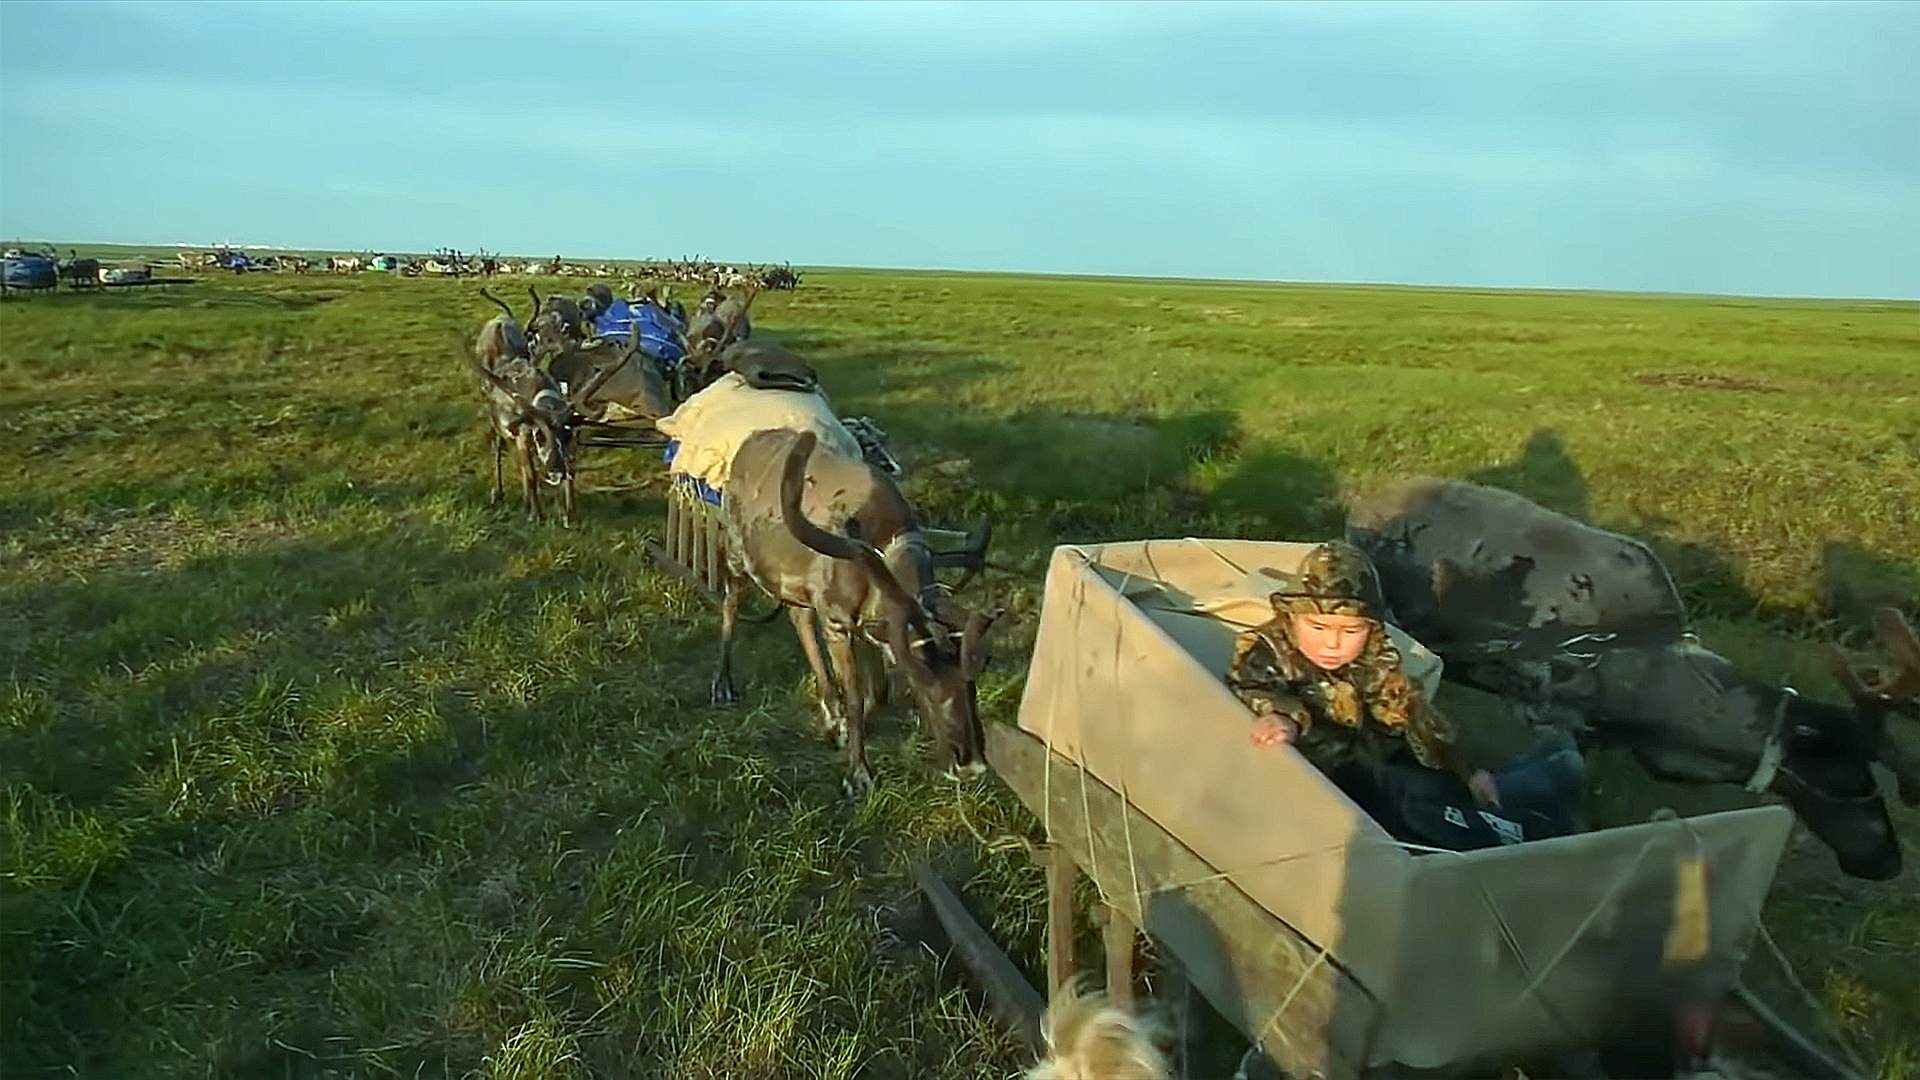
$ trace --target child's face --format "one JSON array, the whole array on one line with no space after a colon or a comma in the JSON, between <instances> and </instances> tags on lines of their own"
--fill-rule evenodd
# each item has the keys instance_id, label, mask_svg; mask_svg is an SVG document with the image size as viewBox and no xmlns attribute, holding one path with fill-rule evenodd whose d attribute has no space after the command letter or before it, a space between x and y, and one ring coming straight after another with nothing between
<instances>
[{"instance_id":1,"label":"child's face","mask_svg":"<svg viewBox=\"0 0 1920 1080\"><path fill-rule=\"evenodd\" d=\"M1305 657L1322 670L1333 671L1350 663L1364 651L1371 631L1371 622L1359 616L1303 613L1293 616L1292 632L1295 643Z\"/></svg>"}]
</instances>

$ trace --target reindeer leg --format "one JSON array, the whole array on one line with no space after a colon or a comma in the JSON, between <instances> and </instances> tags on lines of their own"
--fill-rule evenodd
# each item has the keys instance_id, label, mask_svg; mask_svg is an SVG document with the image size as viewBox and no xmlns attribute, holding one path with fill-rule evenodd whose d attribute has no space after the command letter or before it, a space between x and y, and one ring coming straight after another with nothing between
<instances>
[{"instance_id":1,"label":"reindeer leg","mask_svg":"<svg viewBox=\"0 0 1920 1080\"><path fill-rule=\"evenodd\" d=\"M724 596L721 607L719 665L711 687L711 705L724 706L735 704L739 700L732 678L730 659L732 639L736 628L739 602L739 583L730 574L724 586Z\"/></svg>"},{"instance_id":2,"label":"reindeer leg","mask_svg":"<svg viewBox=\"0 0 1920 1080\"><path fill-rule=\"evenodd\" d=\"M529 519L535 521L539 520L535 469L530 448L522 441L517 446L517 460L523 492L523 507Z\"/></svg>"},{"instance_id":3,"label":"reindeer leg","mask_svg":"<svg viewBox=\"0 0 1920 1080\"><path fill-rule=\"evenodd\" d=\"M495 505L502 499L504 491L503 476L503 462L505 446L504 441L496 431L490 433L489 439L494 452L495 474L495 482L489 502L490 505Z\"/></svg>"},{"instance_id":4,"label":"reindeer leg","mask_svg":"<svg viewBox=\"0 0 1920 1080\"><path fill-rule=\"evenodd\" d=\"M882 710L890 703L891 675L877 647L861 642L855 642L856 654L860 662L861 682L865 715L872 715Z\"/></svg>"},{"instance_id":5,"label":"reindeer leg","mask_svg":"<svg viewBox=\"0 0 1920 1080\"><path fill-rule=\"evenodd\" d=\"M544 499L542 487L541 471L530 448L528 456L526 479L529 511L531 519L536 522L544 521Z\"/></svg>"},{"instance_id":6,"label":"reindeer leg","mask_svg":"<svg viewBox=\"0 0 1920 1080\"><path fill-rule=\"evenodd\" d=\"M824 661L817 635L815 614L811 608L791 605L787 610L817 683L819 703L822 715L823 733L833 738L837 748L845 748L847 726L846 717L835 682L830 676Z\"/></svg>"},{"instance_id":7,"label":"reindeer leg","mask_svg":"<svg viewBox=\"0 0 1920 1080\"><path fill-rule=\"evenodd\" d=\"M830 657L837 676L846 718L849 772L843 789L850 798L863 801L873 791L873 780L864 756L864 711L855 656L854 642L848 629L828 624L824 628Z\"/></svg>"}]
</instances>

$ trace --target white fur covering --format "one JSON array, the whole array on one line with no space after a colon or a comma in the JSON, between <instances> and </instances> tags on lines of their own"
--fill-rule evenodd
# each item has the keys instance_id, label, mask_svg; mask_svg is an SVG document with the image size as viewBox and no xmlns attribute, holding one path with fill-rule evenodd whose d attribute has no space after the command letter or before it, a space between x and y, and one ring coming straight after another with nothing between
<instances>
[{"instance_id":1,"label":"white fur covering","mask_svg":"<svg viewBox=\"0 0 1920 1080\"><path fill-rule=\"evenodd\" d=\"M1063 987L1049 1007L1042 1024L1050 1056L1026 1073L1026 1080L1166 1080L1170 1074L1169 1064L1151 1039L1145 1025L1130 1013L1110 1006L1104 993L1084 993L1076 980Z\"/></svg>"}]
</instances>

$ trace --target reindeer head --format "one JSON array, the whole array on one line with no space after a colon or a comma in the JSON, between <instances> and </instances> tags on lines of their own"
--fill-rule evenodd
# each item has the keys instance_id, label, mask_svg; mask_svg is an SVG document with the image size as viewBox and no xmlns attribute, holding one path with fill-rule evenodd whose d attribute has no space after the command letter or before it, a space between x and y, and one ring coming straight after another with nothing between
<instances>
[{"instance_id":1,"label":"reindeer head","mask_svg":"<svg viewBox=\"0 0 1920 1080\"><path fill-rule=\"evenodd\" d=\"M1877 760L1894 774L1900 799L1909 806L1920 804L1920 760L1888 734L1887 721L1892 714L1920 720L1920 642L1897 609L1887 608L1876 612L1876 632L1892 660L1891 669L1857 668L1841 650L1829 644L1825 653L1831 672L1853 700L1852 710L1793 698L1783 703L1781 740L1785 750L1774 789L1786 796L1812 831L1834 849L1843 870L1853 876L1884 880L1900 873L1901 849L1869 765Z\"/></svg>"},{"instance_id":2,"label":"reindeer head","mask_svg":"<svg viewBox=\"0 0 1920 1080\"><path fill-rule=\"evenodd\" d=\"M579 308L582 318L589 321L597 318L612 307L613 298L611 290L604 284L596 283L587 287L586 293L579 304Z\"/></svg>"},{"instance_id":3,"label":"reindeer head","mask_svg":"<svg viewBox=\"0 0 1920 1080\"><path fill-rule=\"evenodd\" d=\"M618 368L619 364L609 366L569 395L563 394L550 375L523 359L509 365L510 376L493 371L475 357L472 363L495 392L492 396L494 422L498 431L520 447L548 485L558 485L566 482L572 471L572 440L575 432L585 418L582 412L584 404Z\"/></svg>"},{"instance_id":4,"label":"reindeer head","mask_svg":"<svg viewBox=\"0 0 1920 1080\"><path fill-rule=\"evenodd\" d=\"M519 439L528 447L529 454L540 470L545 483L558 486L567 479L571 466L572 429L569 422L572 415L571 405L557 389L541 388L523 410L516 424Z\"/></svg>"},{"instance_id":5,"label":"reindeer head","mask_svg":"<svg viewBox=\"0 0 1920 1080\"><path fill-rule=\"evenodd\" d=\"M1875 615L1876 634L1892 660L1890 669L1856 668L1837 647L1829 645L1826 651L1830 671L1854 701L1853 734L1859 746L1894 773L1901 802L1909 806L1920 805L1920 761L1887 733L1888 716L1900 715L1910 720L1920 720L1920 640L1897 608L1880 608Z\"/></svg>"},{"instance_id":6,"label":"reindeer head","mask_svg":"<svg viewBox=\"0 0 1920 1080\"><path fill-rule=\"evenodd\" d=\"M975 681L987 662L986 635L998 613L964 612L935 588L923 599L906 590L879 550L855 534L837 535L808 522L800 507L808 460L818 440L812 432L802 433L789 448L781 479L782 519L793 536L815 552L856 564L879 600L859 626L861 635L879 648L890 666L906 676L919 716L941 748L947 769L976 775L984 770L984 739L977 713ZM908 544L902 555L909 560L927 561L925 546Z\"/></svg>"}]
</instances>

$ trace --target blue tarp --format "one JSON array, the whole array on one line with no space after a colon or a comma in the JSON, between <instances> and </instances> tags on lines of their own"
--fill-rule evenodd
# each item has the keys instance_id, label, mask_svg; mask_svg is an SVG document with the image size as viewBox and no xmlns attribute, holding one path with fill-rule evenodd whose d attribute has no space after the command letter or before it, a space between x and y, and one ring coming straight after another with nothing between
<instances>
[{"instance_id":1,"label":"blue tarp","mask_svg":"<svg viewBox=\"0 0 1920 1080\"><path fill-rule=\"evenodd\" d=\"M644 302L633 304L624 299L616 298L607 310L593 320L595 337L627 340L634 325L639 326L639 347L665 371L672 371L686 357L678 335L679 328L672 316L656 305Z\"/></svg>"},{"instance_id":2,"label":"blue tarp","mask_svg":"<svg viewBox=\"0 0 1920 1080\"><path fill-rule=\"evenodd\" d=\"M697 477L682 473L670 473L671 479L674 484L689 490L704 502L714 506L722 505L722 494ZM679 448L678 440L669 440L663 454L664 464L670 468Z\"/></svg>"},{"instance_id":3,"label":"blue tarp","mask_svg":"<svg viewBox=\"0 0 1920 1080\"><path fill-rule=\"evenodd\" d=\"M53 259L37 255L22 255L5 258L0 273L7 287L20 288L52 288L57 282L56 266Z\"/></svg>"}]
</instances>

